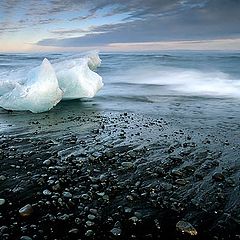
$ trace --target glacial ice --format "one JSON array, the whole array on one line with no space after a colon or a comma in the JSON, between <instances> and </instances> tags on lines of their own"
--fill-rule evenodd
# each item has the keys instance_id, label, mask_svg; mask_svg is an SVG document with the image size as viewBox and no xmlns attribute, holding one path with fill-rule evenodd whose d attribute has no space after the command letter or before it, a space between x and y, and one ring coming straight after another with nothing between
<instances>
[{"instance_id":1,"label":"glacial ice","mask_svg":"<svg viewBox=\"0 0 240 240\"><path fill-rule=\"evenodd\" d=\"M95 55L89 55L84 58L80 58L69 60L67 60L54 64L54 66L59 84L60 88L64 91L63 100L68 100L82 98L91 98L95 96L97 92L101 89L103 85L101 76L91 70L98 68L97 67L100 65L101 61L97 54Z\"/></svg>"},{"instance_id":2,"label":"glacial ice","mask_svg":"<svg viewBox=\"0 0 240 240\"><path fill-rule=\"evenodd\" d=\"M48 60L44 59L41 66L35 68L31 70L28 74L26 79L23 84L16 82L16 85L14 89L0 97L0 106L6 109L11 110L29 110L34 113L42 112L47 111L54 107L62 98L63 94L62 90L59 87L55 72L52 66Z\"/></svg>"},{"instance_id":3,"label":"glacial ice","mask_svg":"<svg viewBox=\"0 0 240 240\"><path fill-rule=\"evenodd\" d=\"M51 64L45 57L40 67L35 68L30 71L26 78L20 79L21 80L9 81L7 78L6 81L0 81L0 107L11 110L29 110L34 113L47 111L54 107L59 102L62 100L66 100L84 98L91 98L103 87L102 77L93 71L101 64L101 60L99 57L97 52L93 52L83 57L74 57L70 59L60 60Z\"/></svg>"}]
</instances>

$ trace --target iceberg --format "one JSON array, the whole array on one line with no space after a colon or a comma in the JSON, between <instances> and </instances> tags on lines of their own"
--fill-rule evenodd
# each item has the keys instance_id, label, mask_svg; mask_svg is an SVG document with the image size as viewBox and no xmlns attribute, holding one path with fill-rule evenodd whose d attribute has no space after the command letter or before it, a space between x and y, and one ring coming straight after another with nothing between
<instances>
[{"instance_id":1,"label":"iceberg","mask_svg":"<svg viewBox=\"0 0 240 240\"><path fill-rule=\"evenodd\" d=\"M43 112L47 111L54 107L62 98L63 94L62 90L59 87L58 81L54 70L52 66L49 61L45 58L42 63L40 67L37 67L31 70L28 74L25 81L24 80L22 84L17 82L15 83L16 85L10 92L6 93L0 97L0 106L6 109L11 110L29 110L34 113Z\"/></svg>"},{"instance_id":2,"label":"iceberg","mask_svg":"<svg viewBox=\"0 0 240 240\"><path fill-rule=\"evenodd\" d=\"M27 77L24 78L25 71L22 70L9 77L3 81L0 82L0 107L10 110L16 110L20 111L24 110L28 110L34 113L44 112L50 110L62 100L67 100L85 98L93 98L96 94L103 86L102 77L93 71L102 63L97 52L93 52L83 57L75 56L70 59L60 60L52 64L45 58L40 66L33 69L28 73Z\"/></svg>"},{"instance_id":3,"label":"iceberg","mask_svg":"<svg viewBox=\"0 0 240 240\"><path fill-rule=\"evenodd\" d=\"M99 90L103 87L102 77L92 70L95 70L102 63L97 53L90 54L83 58L77 58L60 62L53 65L56 73L60 88L64 91L63 100L69 100L83 98L90 98L94 97Z\"/></svg>"}]
</instances>

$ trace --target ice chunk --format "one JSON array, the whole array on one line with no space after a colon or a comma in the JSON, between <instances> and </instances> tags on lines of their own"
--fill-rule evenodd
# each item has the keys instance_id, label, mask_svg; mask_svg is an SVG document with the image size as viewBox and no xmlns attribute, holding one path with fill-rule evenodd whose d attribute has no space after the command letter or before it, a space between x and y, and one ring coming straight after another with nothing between
<instances>
[{"instance_id":1,"label":"ice chunk","mask_svg":"<svg viewBox=\"0 0 240 240\"><path fill-rule=\"evenodd\" d=\"M0 81L0 96L5 94L12 90L16 87L16 82L7 80L3 81Z\"/></svg>"},{"instance_id":2,"label":"ice chunk","mask_svg":"<svg viewBox=\"0 0 240 240\"><path fill-rule=\"evenodd\" d=\"M101 60L99 56L97 51L94 51L87 54L88 61L88 65L91 70L97 70L95 69L101 65Z\"/></svg>"},{"instance_id":3,"label":"ice chunk","mask_svg":"<svg viewBox=\"0 0 240 240\"><path fill-rule=\"evenodd\" d=\"M59 88L58 81L56 77L55 72L52 66L48 60L44 59L40 67L35 68L28 73L26 80L22 84L16 82L16 85L14 89L0 97L0 106L6 109L17 110L29 110L34 113L47 111L54 107L62 98L63 93L61 89Z\"/></svg>"},{"instance_id":4,"label":"ice chunk","mask_svg":"<svg viewBox=\"0 0 240 240\"><path fill-rule=\"evenodd\" d=\"M60 88L64 91L63 100L77 99L82 98L93 98L96 94L103 86L102 77L90 69L94 69L101 64L101 60L97 54L93 54L87 56L83 58L77 58L60 62L54 64L54 66L59 84Z\"/></svg>"}]
</instances>

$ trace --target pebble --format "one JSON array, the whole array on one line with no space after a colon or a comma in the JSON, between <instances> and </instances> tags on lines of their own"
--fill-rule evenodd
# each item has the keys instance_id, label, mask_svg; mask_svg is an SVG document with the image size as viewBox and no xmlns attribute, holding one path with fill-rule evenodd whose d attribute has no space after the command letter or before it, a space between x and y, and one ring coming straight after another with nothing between
<instances>
[{"instance_id":1,"label":"pebble","mask_svg":"<svg viewBox=\"0 0 240 240\"><path fill-rule=\"evenodd\" d=\"M0 181L5 181L6 179L7 178L3 175L0 175Z\"/></svg>"},{"instance_id":2,"label":"pebble","mask_svg":"<svg viewBox=\"0 0 240 240\"><path fill-rule=\"evenodd\" d=\"M50 191L47 189L43 191L43 194L46 196L50 196L52 194L51 191Z\"/></svg>"},{"instance_id":3,"label":"pebble","mask_svg":"<svg viewBox=\"0 0 240 240\"><path fill-rule=\"evenodd\" d=\"M19 239L22 240L32 240L32 238L28 236L23 236Z\"/></svg>"},{"instance_id":4,"label":"pebble","mask_svg":"<svg viewBox=\"0 0 240 240\"><path fill-rule=\"evenodd\" d=\"M188 234L192 236L196 236L197 234L197 230L188 222L182 221L178 221L180 222L177 222L176 226L176 230L181 232L184 233Z\"/></svg>"},{"instance_id":5,"label":"pebble","mask_svg":"<svg viewBox=\"0 0 240 240\"><path fill-rule=\"evenodd\" d=\"M97 209L90 209L90 211L89 209L90 213L94 214L95 216L98 212Z\"/></svg>"},{"instance_id":6,"label":"pebble","mask_svg":"<svg viewBox=\"0 0 240 240\"><path fill-rule=\"evenodd\" d=\"M182 177L183 175L183 173L181 171L177 170L172 170L171 174L176 177Z\"/></svg>"},{"instance_id":7,"label":"pebble","mask_svg":"<svg viewBox=\"0 0 240 240\"><path fill-rule=\"evenodd\" d=\"M225 179L224 175L223 174L219 172L215 172L212 177L213 180L217 181L221 182L219 181L224 181Z\"/></svg>"},{"instance_id":8,"label":"pebble","mask_svg":"<svg viewBox=\"0 0 240 240\"><path fill-rule=\"evenodd\" d=\"M0 198L0 206L4 205L5 203L5 199Z\"/></svg>"},{"instance_id":9,"label":"pebble","mask_svg":"<svg viewBox=\"0 0 240 240\"><path fill-rule=\"evenodd\" d=\"M134 164L131 162L122 162L121 164L123 168L130 169L134 167Z\"/></svg>"},{"instance_id":10,"label":"pebble","mask_svg":"<svg viewBox=\"0 0 240 240\"><path fill-rule=\"evenodd\" d=\"M187 184L189 182L184 179L177 179L175 182L179 185L183 186Z\"/></svg>"},{"instance_id":11,"label":"pebble","mask_svg":"<svg viewBox=\"0 0 240 240\"><path fill-rule=\"evenodd\" d=\"M73 234L78 234L79 230L75 228L68 231L70 232L68 233Z\"/></svg>"},{"instance_id":12,"label":"pebble","mask_svg":"<svg viewBox=\"0 0 240 240\"><path fill-rule=\"evenodd\" d=\"M122 232L123 231L119 228L113 228L110 232L115 236L120 236Z\"/></svg>"},{"instance_id":13,"label":"pebble","mask_svg":"<svg viewBox=\"0 0 240 240\"><path fill-rule=\"evenodd\" d=\"M94 224L95 226L94 222L90 221L87 221L86 224L88 227L92 227Z\"/></svg>"},{"instance_id":14,"label":"pebble","mask_svg":"<svg viewBox=\"0 0 240 240\"><path fill-rule=\"evenodd\" d=\"M87 230L85 234L86 237L90 237L94 235L94 234L93 230Z\"/></svg>"},{"instance_id":15,"label":"pebble","mask_svg":"<svg viewBox=\"0 0 240 240\"><path fill-rule=\"evenodd\" d=\"M33 209L31 205L29 204L26 205L19 210L19 214L23 217L27 217L31 215L33 213Z\"/></svg>"},{"instance_id":16,"label":"pebble","mask_svg":"<svg viewBox=\"0 0 240 240\"><path fill-rule=\"evenodd\" d=\"M88 217L89 220L93 220L97 217L95 215L91 214L89 214Z\"/></svg>"},{"instance_id":17,"label":"pebble","mask_svg":"<svg viewBox=\"0 0 240 240\"><path fill-rule=\"evenodd\" d=\"M130 221L134 224L136 224L139 220L136 216L132 216L134 217L129 218L129 222Z\"/></svg>"},{"instance_id":18,"label":"pebble","mask_svg":"<svg viewBox=\"0 0 240 240\"><path fill-rule=\"evenodd\" d=\"M58 183L56 183L56 184L52 186L52 190L55 191L59 191L61 188L60 184Z\"/></svg>"},{"instance_id":19,"label":"pebble","mask_svg":"<svg viewBox=\"0 0 240 240\"><path fill-rule=\"evenodd\" d=\"M72 198L72 194L69 192L66 191L62 193L63 197L68 198Z\"/></svg>"},{"instance_id":20,"label":"pebble","mask_svg":"<svg viewBox=\"0 0 240 240\"><path fill-rule=\"evenodd\" d=\"M48 159L44 161L43 164L44 165L49 166L51 164L51 160Z\"/></svg>"},{"instance_id":21,"label":"pebble","mask_svg":"<svg viewBox=\"0 0 240 240\"><path fill-rule=\"evenodd\" d=\"M4 233L8 231L8 227L6 226L1 226L0 229L0 236Z\"/></svg>"},{"instance_id":22,"label":"pebble","mask_svg":"<svg viewBox=\"0 0 240 240\"><path fill-rule=\"evenodd\" d=\"M132 208L126 207L124 209L125 214L126 213L131 213L132 212Z\"/></svg>"}]
</instances>

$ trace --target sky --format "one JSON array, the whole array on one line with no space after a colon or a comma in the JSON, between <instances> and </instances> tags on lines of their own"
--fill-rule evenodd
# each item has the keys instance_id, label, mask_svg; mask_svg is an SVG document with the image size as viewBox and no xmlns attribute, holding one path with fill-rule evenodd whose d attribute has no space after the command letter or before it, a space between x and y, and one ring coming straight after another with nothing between
<instances>
[{"instance_id":1,"label":"sky","mask_svg":"<svg viewBox=\"0 0 240 240\"><path fill-rule=\"evenodd\" d=\"M177 50L240 50L240 0L87 0L1 0L0 5L0 52L56 51L70 51L98 49L101 51L110 51Z\"/></svg>"}]
</instances>

